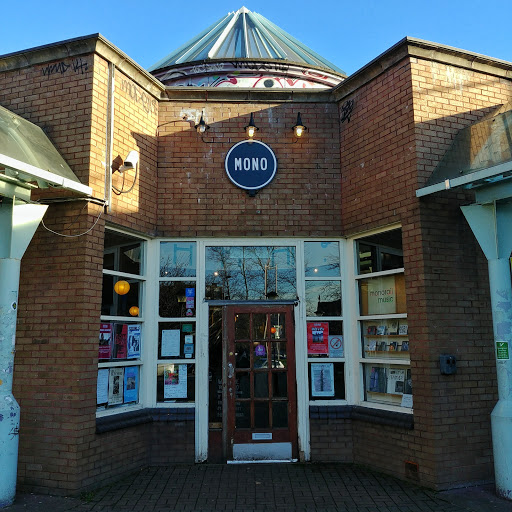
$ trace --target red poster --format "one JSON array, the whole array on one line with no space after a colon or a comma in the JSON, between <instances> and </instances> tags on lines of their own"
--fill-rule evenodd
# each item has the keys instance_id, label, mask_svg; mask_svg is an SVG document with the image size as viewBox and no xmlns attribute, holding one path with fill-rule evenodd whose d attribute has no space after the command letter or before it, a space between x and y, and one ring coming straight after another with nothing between
<instances>
[{"instance_id":1,"label":"red poster","mask_svg":"<svg viewBox=\"0 0 512 512\"><path fill-rule=\"evenodd\" d=\"M116 350L115 357L117 359L123 359L127 358L127 339L128 325L124 324L116 324L115 342L115 346Z\"/></svg>"},{"instance_id":2,"label":"red poster","mask_svg":"<svg viewBox=\"0 0 512 512\"><path fill-rule=\"evenodd\" d=\"M308 354L328 354L329 350L328 342L329 330L329 326L328 322L307 322L307 329Z\"/></svg>"},{"instance_id":3,"label":"red poster","mask_svg":"<svg viewBox=\"0 0 512 512\"><path fill-rule=\"evenodd\" d=\"M112 324L108 323L101 323L100 326L99 349L99 359L110 359L111 355L112 337L113 328Z\"/></svg>"}]
</instances>

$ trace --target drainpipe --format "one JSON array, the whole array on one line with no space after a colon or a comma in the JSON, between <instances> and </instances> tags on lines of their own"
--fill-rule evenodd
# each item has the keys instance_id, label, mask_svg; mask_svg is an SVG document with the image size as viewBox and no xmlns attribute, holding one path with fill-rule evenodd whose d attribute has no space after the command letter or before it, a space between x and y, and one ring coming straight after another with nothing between
<instances>
[{"instance_id":1,"label":"drainpipe","mask_svg":"<svg viewBox=\"0 0 512 512\"><path fill-rule=\"evenodd\" d=\"M114 97L115 75L115 66L112 62L108 62L108 88L107 93L106 122L106 140L105 163L105 189L104 198L106 202L107 210L110 214L112 206L112 163L114 131Z\"/></svg>"},{"instance_id":2,"label":"drainpipe","mask_svg":"<svg viewBox=\"0 0 512 512\"><path fill-rule=\"evenodd\" d=\"M3 197L0 206L0 282L0 443L0 457L2 469L0 479L0 509L13 503L15 497L17 469L19 429L20 425L20 408L12 393L19 280L21 259L37 228L48 206L31 204L16 204L16 198Z\"/></svg>"},{"instance_id":3,"label":"drainpipe","mask_svg":"<svg viewBox=\"0 0 512 512\"><path fill-rule=\"evenodd\" d=\"M491 419L493 449L496 491L497 495L512 501L512 361L511 357L512 347L512 290L510 264L510 258L512 251L512 203L495 203L478 204L462 207L463 212L488 261L489 278L494 336L494 348L496 360L499 399L492 412Z\"/></svg>"}]
</instances>

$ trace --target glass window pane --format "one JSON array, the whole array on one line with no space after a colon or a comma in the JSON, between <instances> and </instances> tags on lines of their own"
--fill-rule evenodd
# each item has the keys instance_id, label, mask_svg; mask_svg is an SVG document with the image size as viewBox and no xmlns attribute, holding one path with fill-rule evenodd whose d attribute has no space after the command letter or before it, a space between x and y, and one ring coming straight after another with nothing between
<instances>
[{"instance_id":1,"label":"glass window pane","mask_svg":"<svg viewBox=\"0 0 512 512\"><path fill-rule=\"evenodd\" d=\"M195 282L186 282L177 281L173 282L160 282L159 313L160 317L191 317L195 316Z\"/></svg>"},{"instance_id":2,"label":"glass window pane","mask_svg":"<svg viewBox=\"0 0 512 512\"><path fill-rule=\"evenodd\" d=\"M235 401L235 424L236 428L250 428L251 426L250 402L245 402Z\"/></svg>"},{"instance_id":3,"label":"glass window pane","mask_svg":"<svg viewBox=\"0 0 512 512\"><path fill-rule=\"evenodd\" d=\"M343 332L343 321L338 321L330 320L319 322L307 322L307 329L308 358L345 358ZM316 341L313 335L314 331L316 335ZM318 336L321 332L322 336Z\"/></svg>"},{"instance_id":4,"label":"glass window pane","mask_svg":"<svg viewBox=\"0 0 512 512\"><path fill-rule=\"evenodd\" d=\"M254 397L259 398L269 398L268 376L268 372L262 373L254 373Z\"/></svg>"},{"instance_id":5,"label":"glass window pane","mask_svg":"<svg viewBox=\"0 0 512 512\"><path fill-rule=\"evenodd\" d=\"M412 407L412 386L411 371L408 366L403 366L384 364L364 364L365 393L365 399L370 402L406 407L408 408Z\"/></svg>"},{"instance_id":6,"label":"glass window pane","mask_svg":"<svg viewBox=\"0 0 512 512\"><path fill-rule=\"evenodd\" d=\"M143 244L141 240L121 233L106 230L104 244L104 270L112 270L132 274L141 275L142 271Z\"/></svg>"},{"instance_id":7,"label":"glass window pane","mask_svg":"<svg viewBox=\"0 0 512 512\"><path fill-rule=\"evenodd\" d=\"M344 363L309 363L310 400L322 400L345 399Z\"/></svg>"},{"instance_id":8,"label":"glass window pane","mask_svg":"<svg viewBox=\"0 0 512 512\"><path fill-rule=\"evenodd\" d=\"M261 343L254 343L253 348L253 368L257 369L264 368L268 368L268 343L265 342Z\"/></svg>"},{"instance_id":9,"label":"glass window pane","mask_svg":"<svg viewBox=\"0 0 512 512\"><path fill-rule=\"evenodd\" d=\"M206 247L206 299L238 300L260 300L276 298L292 300L296 298L296 276L295 247L264 246L260 247L248 246L238 246L234 247Z\"/></svg>"},{"instance_id":10,"label":"glass window pane","mask_svg":"<svg viewBox=\"0 0 512 512\"><path fill-rule=\"evenodd\" d=\"M196 243L192 242L160 242L160 277L196 277Z\"/></svg>"},{"instance_id":11,"label":"glass window pane","mask_svg":"<svg viewBox=\"0 0 512 512\"><path fill-rule=\"evenodd\" d=\"M157 402L194 402L195 396L195 364L157 364Z\"/></svg>"},{"instance_id":12,"label":"glass window pane","mask_svg":"<svg viewBox=\"0 0 512 512\"><path fill-rule=\"evenodd\" d=\"M250 381L250 374L247 372L236 373L236 394L237 398L251 398Z\"/></svg>"},{"instance_id":13,"label":"glass window pane","mask_svg":"<svg viewBox=\"0 0 512 512\"><path fill-rule=\"evenodd\" d=\"M340 276L339 242L305 242L304 246L305 268L305 277L325 277Z\"/></svg>"},{"instance_id":14,"label":"glass window pane","mask_svg":"<svg viewBox=\"0 0 512 512\"><path fill-rule=\"evenodd\" d=\"M101 315L130 317L133 316L141 316L141 298L140 291L142 288L142 282L134 279L115 277L107 274L103 274L102 302ZM124 282L122 287L118 287L118 291L124 292L128 289L126 293L120 294L115 291L115 284L120 281ZM124 283L128 283L127 287Z\"/></svg>"},{"instance_id":15,"label":"glass window pane","mask_svg":"<svg viewBox=\"0 0 512 512\"><path fill-rule=\"evenodd\" d=\"M132 405L139 402L139 366L131 366L129 367L122 367L102 368L98 369L97 380L97 410L111 408L120 408L124 405Z\"/></svg>"},{"instance_id":16,"label":"glass window pane","mask_svg":"<svg viewBox=\"0 0 512 512\"><path fill-rule=\"evenodd\" d=\"M253 333L252 338L260 340L267 339L269 333L268 331L269 327L268 322L268 316L265 314L259 313L252 315L253 326L252 333Z\"/></svg>"},{"instance_id":17,"label":"glass window pane","mask_svg":"<svg viewBox=\"0 0 512 512\"><path fill-rule=\"evenodd\" d=\"M361 322L361 332L363 357L368 358L409 359L409 348L408 323L406 319L386 319L378 322L374 321L369 321Z\"/></svg>"},{"instance_id":18,"label":"glass window pane","mask_svg":"<svg viewBox=\"0 0 512 512\"><path fill-rule=\"evenodd\" d=\"M288 402L280 402L272 401L272 426L275 428L288 428Z\"/></svg>"},{"instance_id":19,"label":"glass window pane","mask_svg":"<svg viewBox=\"0 0 512 512\"><path fill-rule=\"evenodd\" d=\"M210 427L214 426L218 428L222 425L223 415L223 368L222 364L223 360L222 342L223 322L223 311L221 307L215 306L209 308L209 349L208 353L209 357L209 419Z\"/></svg>"},{"instance_id":20,"label":"glass window pane","mask_svg":"<svg viewBox=\"0 0 512 512\"><path fill-rule=\"evenodd\" d=\"M278 340L286 337L285 325L286 319L286 314L284 313L271 314L271 326L270 330L272 339Z\"/></svg>"},{"instance_id":21,"label":"glass window pane","mask_svg":"<svg viewBox=\"0 0 512 512\"><path fill-rule=\"evenodd\" d=\"M254 428L270 428L269 419L269 404L268 400L263 402L254 402Z\"/></svg>"},{"instance_id":22,"label":"glass window pane","mask_svg":"<svg viewBox=\"0 0 512 512\"><path fill-rule=\"evenodd\" d=\"M306 281L306 316L341 316L342 309L341 304L341 283L338 281Z\"/></svg>"},{"instance_id":23,"label":"glass window pane","mask_svg":"<svg viewBox=\"0 0 512 512\"><path fill-rule=\"evenodd\" d=\"M271 346L272 348L272 368L287 368L287 347L285 342L272 342Z\"/></svg>"},{"instance_id":24,"label":"glass window pane","mask_svg":"<svg viewBox=\"0 0 512 512\"><path fill-rule=\"evenodd\" d=\"M235 339L238 340L246 339L250 339L250 314L246 313L238 313L235 318Z\"/></svg>"},{"instance_id":25,"label":"glass window pane","mask_svg":"<svg viewBox=\"0 0 512 512\"><path fill-rule=\"evenodd\" d=\"M191 359L195 358L195 322L159 322L158 355L159 359L184 359Z\"/></svg>"},{"instance_id":26,"label":"glass window pane","mask_svg":"<svg viewBox=\"0 0 512 512\"><path fill-rule=\"evenodd\" d=\"M272 372L272 396L275 398L287 398L287 372Z\"/></svg>"},{"instance_id":27,"label":"glass window pane","mask_svg":"<svg viewBox=\"0 0 512 512\"><path fill-rule=\"evenodd\" d=\"M406 313L405 279L403 274L397 274L395 275L360 279L358 283L359 287L360 307L361 315L385 315Z\"/></svg>"},{"instance_id":28,"label":"glass window pane","mask_svg":"<svg viewBox=\"0 0 512 512\"><path fill-rule=\"evenodd\" d=\"M363 274L388 270L403 268L402 236L401 229L394 230L380 233L359 239L357 243L358 247L357 251L358 255L358 273Z\"/></svg>"},{"instance_id":29,"label":"glass window pane","mask_svg":"<svg viewBox=\"0 0 512 512\"><path fill-rule=\"evenodd\" d=\"M235 368L240 369L250 368L250 344L246 343L236 343L235 362Z\"/></svg>"}]
</instances>

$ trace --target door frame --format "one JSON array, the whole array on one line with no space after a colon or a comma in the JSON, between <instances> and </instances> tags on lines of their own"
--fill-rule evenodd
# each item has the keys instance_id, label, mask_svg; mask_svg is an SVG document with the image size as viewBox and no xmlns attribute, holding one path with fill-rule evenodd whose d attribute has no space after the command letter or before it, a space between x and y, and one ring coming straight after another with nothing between
<instances>
[{"instance_id":1,"label":"door frame","mask_svg":"<svg viewBox=\"0 0 512 512\"><path fill-rule=\"evenodd\" d=\"M223 421L223 451L227 460L233 460L233 444L262 445L280 443L291 443L291 458L297 460L299 452L298 426L297 381L297 371L295 357L295 341L296 337L295 320L295 301L262 301L260 302L232 302L223 306L223 410L225 411ZM288 429L274 430L274 433L270 427L255 429L265 433L272 433L272 442L254 439L252 430L236 432L235 421L235 402L236 398L235 377L236 372L234 346L235 346L234 317L235 313L264 314L285 313L285 329L287 341L287 367ZM239 438L237 444L235 437ZM289 345L293 345L291 351ZM266 338L268 342L271 338Z\"/></svg>"}]
</instances>

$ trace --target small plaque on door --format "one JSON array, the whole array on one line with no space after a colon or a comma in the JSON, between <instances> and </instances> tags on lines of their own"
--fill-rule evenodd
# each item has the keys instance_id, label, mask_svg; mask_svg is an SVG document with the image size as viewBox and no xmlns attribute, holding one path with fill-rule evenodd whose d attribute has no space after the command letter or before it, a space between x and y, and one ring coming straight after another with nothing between
<instances>
[{"instance_id":1,"label":"small plaque on door","mask_svg":"<svg viewBox=\"0 0 512 512\"><path fill-rule=\"evenodd\" d=\"M272 440L272 433L253 433L252 436L252 440Z\"/></svg>"}]
</instances>

